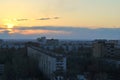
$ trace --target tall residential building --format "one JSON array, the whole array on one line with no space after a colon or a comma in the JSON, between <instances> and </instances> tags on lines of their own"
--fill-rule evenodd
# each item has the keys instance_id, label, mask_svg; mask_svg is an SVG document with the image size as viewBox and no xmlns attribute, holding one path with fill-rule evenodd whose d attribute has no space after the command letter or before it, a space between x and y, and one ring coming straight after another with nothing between
<instances>
[{"instance_id":1,"label":"tall residential building","mask_svg":"<svg viewBox=\"0 0 120 80\"><path fill-rule=\"evenodd\" d=\"M66 72L66 57L62 54L53 53L48 51L43 50L38 47L31 46L27 48L28 50L28 56L37 60L38 62L39 68L43 73L43 74L52 80L64 80L65 75L64 75Z\"/></svg>"},{"instance_id":2,"label":"tall residential building","mask_svg":"<svg viewBox=\"0 0 120 80\"><path fill-rule=\"evenodd\" d=\"M115 43L107 41L108 40L96 40L93 44L93 56L96 57L111 57L115 55L116 54L115 51Z\"/></svg>"}]
</instances>

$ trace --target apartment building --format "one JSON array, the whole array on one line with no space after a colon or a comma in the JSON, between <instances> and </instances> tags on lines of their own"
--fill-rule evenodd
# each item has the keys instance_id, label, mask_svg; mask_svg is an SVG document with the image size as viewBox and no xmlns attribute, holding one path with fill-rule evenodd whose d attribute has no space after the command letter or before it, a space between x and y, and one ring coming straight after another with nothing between
<instances>
[{"instance_id":1,"label":"apartment building","mask_svg":"<svg viewBox=\"0 0 120 80\"><path fill-rule=\"evenodd\" d=\"M96 57L108 57L106 58L111 57L113 57L117 54L116 49L115 45L116 47L116 43L112 42L114 41L110 42L112 41L102 40L96 40L95 42L94 40L93 47L93 56Z\"/></svg>"},{"instance_id":2,"label":"apartment building","mask_svg":"<svg viewBox=\"0 0 120 80\"><path fill-rule=\"evenodd\" d=\"M38 47L30 46L27 48L28 52L28 56L37 60L38 62L39 68L43 73L43 74L49 78L49 79L54 80L64 80L66 71L66 57L62 54L55 53L48 51L43 50Z\"/></svg>"}]
</instances>

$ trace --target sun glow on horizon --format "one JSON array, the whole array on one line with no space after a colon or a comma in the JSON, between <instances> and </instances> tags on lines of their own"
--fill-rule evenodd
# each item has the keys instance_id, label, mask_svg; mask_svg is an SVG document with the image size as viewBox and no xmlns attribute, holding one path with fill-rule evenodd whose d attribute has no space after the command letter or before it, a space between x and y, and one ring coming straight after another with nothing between
<instances>
[{"instance_id":1,"label":"sun glow on horizon","mask_svg":"<svg viewBox=\"0 0 120 80\"><path fill-rule=\"evenodd\" d=\"M2 21L1 21L3 26L1 27L5 28L10 29L14 28L15 25L17 25L16 21L15 21L11 19L2 19Z\"/></svg>"},{"instance_id":2,"label":"sun glow on horizon","mask_svg":"<svg viewBox=\"0 0 120 80\"><path fill-rule=\"evenodd\" d=\"M8 23L6 24L7 28L14 28L14 24L10 23Z\"/></svg>"}]
</instances>

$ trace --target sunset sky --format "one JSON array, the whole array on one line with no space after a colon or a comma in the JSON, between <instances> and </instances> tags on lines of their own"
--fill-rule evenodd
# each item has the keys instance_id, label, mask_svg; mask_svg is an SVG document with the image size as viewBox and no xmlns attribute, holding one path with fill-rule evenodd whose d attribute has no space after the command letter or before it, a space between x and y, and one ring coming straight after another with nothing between
<instances>
[{"instance_id":1,"label":"sunset sky","mask_svg":"<svg viewBox=\"0 0 120 80\"><path fill-rule=\"evenodd\" d=\"M13 29L21 27L29 27L27 28L34 26L50 26L59 27L57 26L66 27L78 27L94 29L101 28L120 28L120 0L0 0L0 28L5 28L7 28L3 30L3 29L0 30L0 33L4 33L7 29L7 32L8 34L13 33L20 33L20 31L13 30ZM35 33L32 31L28 31L24 34L33 33ZM36 31L39 32L41 31Z\"/></svg>"},{"instance_id":2,"label":"sunset sky","mask_svg":"<svg viewBox=\"0 0 120 80\"><path fill-rule=\"evenodd\" d=\"M120 0L0 0L0 24L3 25L12 24L16 26L54 26L73 26L80 27L82 26L90 28L109 27L120 27ZM42 18L51 18L47 20L39 20ZM56 19L52 19L56 17L60 17ZM24 19L22 20L18 20L16 19Z\"/></svg>"}]
</instances>

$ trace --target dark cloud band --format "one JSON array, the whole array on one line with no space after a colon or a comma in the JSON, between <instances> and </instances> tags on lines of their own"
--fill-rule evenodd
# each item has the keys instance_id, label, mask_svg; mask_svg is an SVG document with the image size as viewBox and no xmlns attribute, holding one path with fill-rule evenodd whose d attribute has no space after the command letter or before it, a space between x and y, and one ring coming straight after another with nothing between
<instances>
[{"instance_id":1,"label":"dark cloud band","mask_svg":"<svg viewBox=\"0 0 120 80\"><path fill-rule=\"evenodd\" d=\"M48 17L44 18L40 18L35 20L48 20L55 19L59 19L61 17L55 17L51 18Z\"/></svg>"},{"instance_id":2,"label":"dark cloud band","mask_svg":"<svg viewBox=\"0 0 120 80\"><path fill-rule=\"evenodd\" d=\"M28 19L17 19L17 21L26 21L30 19Z\"/></svg>"}]
</instances>

